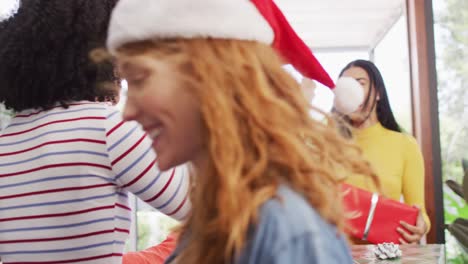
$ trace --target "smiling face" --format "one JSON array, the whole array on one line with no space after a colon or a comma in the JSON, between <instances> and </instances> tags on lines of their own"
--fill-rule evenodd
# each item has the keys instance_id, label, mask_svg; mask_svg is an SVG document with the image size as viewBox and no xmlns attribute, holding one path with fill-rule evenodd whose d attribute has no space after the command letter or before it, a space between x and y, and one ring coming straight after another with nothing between
<instances>
[{"instance_id":1,"label":"smiling face","mask_svg":"<svg viewBox=\"0 0 468 264\"><path fill-rule=\"evenodd\" d=\"M153 147L158 155L158 165L161 170L166 170L177 165L196 159L202 151L202 124L198 101L191 92L187 81L183 81L183 76L180 65L168 59L162 60L156 59L153 55L142 55L128 56L124 55L118 56L118 66L122 77L128 81L128 91L127 100L124 111L124 119L138 121L153 140Z\"/></svg>"}]
</instances>

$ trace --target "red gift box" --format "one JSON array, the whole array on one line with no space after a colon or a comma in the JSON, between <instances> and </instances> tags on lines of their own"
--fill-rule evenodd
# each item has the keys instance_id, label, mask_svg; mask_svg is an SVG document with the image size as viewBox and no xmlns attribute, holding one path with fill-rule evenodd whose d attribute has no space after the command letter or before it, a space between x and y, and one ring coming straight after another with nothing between
<instances>
[{"instance_id":1,"label":"red gift box","mask_svg":"<svg viewBox=\"0 0 468 264\"><path fill-rule=\"evenodd\" d=\"M344 204L346 212L351 215L348 220L348 224L350 228L349 234L355 237L369 242L375 244L389 242L400 244L399 239L402 236L397 231L398 227L404 228L400 225L400 221L404 221L415 226L419 213L419 209L391 199L386 198L376 193L369 192L351 185L343 184L342 189L344 193Z\"/></svg>"}]
</instances>

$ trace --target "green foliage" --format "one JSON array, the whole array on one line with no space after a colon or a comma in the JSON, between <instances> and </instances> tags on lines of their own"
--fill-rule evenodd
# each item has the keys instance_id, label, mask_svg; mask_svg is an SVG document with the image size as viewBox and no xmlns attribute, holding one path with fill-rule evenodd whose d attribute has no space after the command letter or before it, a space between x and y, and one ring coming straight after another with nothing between
<instances>
[{"instance_id":1,"label":"green foliage","mask_svg":"<svg viewBox=\"0 0 468 264\"><path fill-rule=\"evenodd\" d=\"M153 211L137 211L137 227L138 233L137 246L137 250L143 250L147 248L155 245L163 241L167 236L179 223L175 220L169 217L157 212Z\"/></svg>"},{"instance_id":2,"label":"green foliage","mask_svg":"<svg viewBox=\"0 0 468 264\"><path fill-rule=\"evenodd\" d=\"M138 215L137 220L137 229L138 233L137 238L137 250L143 250L149 247L149 243L151 236L151 229L150 224L147 217L143 217L145 215L139 212L136 214Z\"/></svg>"},{"instance_id":3,"label":"green foliage","mask_svg":"<svg viewBox=\"0 0 468 264\"><path fill-rule=\"evenodd\" d=\"M450 233L450 232L446 231L445 233L446 241L446 263L449 264L464 264L468 263L468 255L466 251L465 253L461 246Z\"/></svg>"},{"instance_id":4,"label":"green foliage","mask_svg":"<svg viewBox=\"0 0 468 264\"><path fill-rule=\"evenodd\" d=\"M463 179L463 172L460 160L456 160L449 162L445 160L442 161L443 173L443 180L444 182L449 179L453 180L461 184Z\"/></svg>"},{"instance_id":5,"label":"green foliage","mask_svg":"<svg viewBox=\"0 0 468 264\"><path fill-rule=\"evenodd\" d=\"M449 258L447 261L448 264L464 264L468 263L468 256L466 254L462 254L453 258Z\"/></svg>"},{"instance_id":6,"label":"green foliage","mask_svg":"<svg viewBox=\"0 0 468 264\"><path fill-rule=\"evenodd\" d=\"M440 113L447 114L454 118L460 118L463 113L466 90L465 84L468 82L468 48L468 1L464 0L445 0L447 8L438 16L436 16L436 25L440 27L442 31L437 33L443 36L437 49L439 57L438 63L439 87Z\"/></svg>"},{"instance_id":7,"label":"green foliage","mask_svg":"<svg viewBox=\"0 0 468 264\"><path fill-rule=\"evenodd\" d=\"M436 32L437 37L441 37L436 48L437 54L439 110L440 126L440 136L443 168L443 181L450 179L462 184L463 172L460 159L468 157L468 128L463 120L463 113L468 111L465 107L465 99L468 95L465 85L468 81L468 66L467 62L468 56L468 0L444 0L446 4L446 9L436 17L436 29L442 29ZM444 187L444 215L446 223L451 223L458 217L468 218L468 207L461 197L457 196L448 188ZM468 258L451 234L446 231L447 263L468 263Z\"/></svg>"},{"instance_id":8,"label":"green foliage","mask_svg":"<svg viewBox=\"0 0 468 264\"><path fill-rule=\"evenodd\" d=\"M467 218L468 220L468 206L462 198L458 196L448 188L444 188L444 214L445 222L448 224L452 223L455 219L460 217L463 218Z\"/></svg>"},{"instance_id":9,"label":"green foliage","mask_svg":"<svg viewBox=\"0 0 468 264\"><path fill-rule=\"evenodd\" d=\"M452 223L455 219L460 218L468 219L468 205L463 198L455 194L451 189L444 185L443 199L444 203L444 214L445 222L448 224ZM447 231L446 234L447 263L457 264L460 263L468 263L468 256L456 239ZM462 183L463 171L462 166L460 161L454 161L452 162L446 162L443 164L444 170L444 179L452 179L461 184Z\"/></svg>"},{"instance_id":10,"label":"green foliage","mask_svg":"<svg viewBox=\"0 0 468 264\"><path fill-rule=\"evenodd\" d=\"M441 12L435 10L436 43L438 78L440 133L441 150L442 159L443 181L451 179L462 184L463 172L461 165L461 158L468 158L468 127L462 119L464 111L468 112L468 105L465 106L465 99L468 95L465 85L468 81L468 1L464 0L438 0L444 2L446 8ZM468 207L461 198L456 196L449 188L444 188L444 195L445 217L447 223L451 223L456 217L468 217Z\"/></svg>"}]
</instances>

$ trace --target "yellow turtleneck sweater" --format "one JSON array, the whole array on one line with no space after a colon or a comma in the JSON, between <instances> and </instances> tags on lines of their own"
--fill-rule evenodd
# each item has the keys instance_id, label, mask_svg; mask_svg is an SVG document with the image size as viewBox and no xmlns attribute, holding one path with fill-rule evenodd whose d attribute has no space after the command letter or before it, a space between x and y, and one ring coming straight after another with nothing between
<instances>
[{"instance_id":1,"label":"yellow turtleneck sweater","mask_svg":"<svg viewBox=\"0 0 468 264\"><path fill-rule=\"evenodd\" d=\"M392 131L385 128L379 123L367 128L356 131L354 136L357 143L362 149L364 157L371 163L377 174L381 184L383 195L394 200L399 200L403 195L404 202L409 205L418 205L422 210L424 219L428 226L428 231L430 227L430 222L425 209L424 196L424 166L422 154L416 141L412 136L402 133ZM375 191L375 187L371 184L369 179L356 175L350 177L346 182L350 184L371 191Z\"/></svg>"}]
</instances>

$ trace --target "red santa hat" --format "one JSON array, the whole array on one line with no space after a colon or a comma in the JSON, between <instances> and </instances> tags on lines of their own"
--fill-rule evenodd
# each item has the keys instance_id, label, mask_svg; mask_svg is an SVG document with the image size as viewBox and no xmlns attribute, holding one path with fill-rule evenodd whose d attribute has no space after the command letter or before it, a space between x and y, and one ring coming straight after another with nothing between
<instances>
[{"instance_id":1,"label":"red santa hat","mask_svg":"<svg viewBox=\"0 0 468 264\"><path fill-rule=\"evenodd\" d=\"M358 82L351 78L341 78L335 84L328 74L317 60L308 46L299 38L275 3L271 0L120 0L114 10L111 19L108 35L107 46L111 53L115 53L117 48L126 43L150 39L203 37L257 41L273 46L281 56L305 77L318 81L333 90L335 94L335 107L339 112L347 114L357 110L364 97L363 91Z\"/></svg>"}]
</instances>

